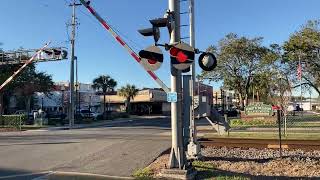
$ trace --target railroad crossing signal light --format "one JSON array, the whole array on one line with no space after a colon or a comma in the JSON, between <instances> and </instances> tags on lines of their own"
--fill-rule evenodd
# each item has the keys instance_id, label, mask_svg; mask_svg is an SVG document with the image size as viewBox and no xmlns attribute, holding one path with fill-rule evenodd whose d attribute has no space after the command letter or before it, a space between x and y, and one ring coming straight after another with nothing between
<instances>
[{"instance_id":1,"label":"railroad crossing signal light","mask_svg":"<svg viewBox=\"0 0 320 180\"><path fill-rule=\"evenodd\" d=\"M38 54L37 59L42 60L58 60L67 59L68 52L65 50L61 48L46 48L48 49L44 49L43 51Z\"/></svg>"},{"instance_id":2,"label":"railroad crossing signal light","mask_svg":"<svg viewBox=\"0 0 320 180\"><path fill-rule=\"evenodd\" d=\"M155 43L157 43L160 38L160 31L158 27L152 26L154 27L150 28L138 30L139 33L144 36L153 36L154 38Z\"/></svg>"},{"instance_id":3,"label":"railroad crossing signal light","mask_svg":"<svg viewBox=\"0 0 320 180\"><path fill-rule=\"evenodd\" d=\"M141 58L141 64L148 70L155 71L160 68L160 67L163 62L163 54L160 48L156 46L150 46L145 49L140 51L139 54L139 55Z\"/></svg>"},{"instance_id":4,"label":"railroad crossing signal light","mask_svg":"<svg viewBox=\"0 0 320 180\"><path fill-rule=\"evenodd\" d=\"M201 54L198 60L199 66L205 71L210 71L214 70L214 69L217 65L217 60L214 54L209 52L205 52Z\"/></svg>"},{"instance_id":5,"label":"railroad crossing signal light","mask_svg":"<svg viewBox=\"0 0 320 180\"><path fill-rule=\"evenodd\" d=\"M184 70L188 69L193 62L195 57L195 53L193 48L189 45L183 42L181 42L175 45L172 45L169 51L171 59L171 63L174 68L178 70Z\"/></svg>"}]
</instances>

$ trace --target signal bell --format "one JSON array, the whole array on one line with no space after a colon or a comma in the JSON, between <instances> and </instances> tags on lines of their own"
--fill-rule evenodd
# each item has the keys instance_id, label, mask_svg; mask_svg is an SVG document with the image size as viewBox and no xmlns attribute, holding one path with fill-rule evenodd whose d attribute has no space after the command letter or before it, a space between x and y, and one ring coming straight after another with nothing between
<instances>
[{"instance_id":1,"label":"signal bell","mask_svg":"<svg viewBox=\"0 0 320 180\"><path fill-rule=\"evenodd\" d=\"M214 54L209 52L205 52L201 54L198 60L199 66L205 71L210 71L214 70L217 65L217 60Z\"/></svg>"}]
</instances>

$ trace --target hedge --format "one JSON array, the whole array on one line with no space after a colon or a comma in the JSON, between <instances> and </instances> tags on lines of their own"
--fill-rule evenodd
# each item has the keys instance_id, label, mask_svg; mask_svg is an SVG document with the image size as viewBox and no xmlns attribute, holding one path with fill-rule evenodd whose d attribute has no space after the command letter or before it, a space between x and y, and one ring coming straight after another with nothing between
<instances>
[{"instance_id":1,"label":"hedge","mask_svg":"<svg viewBox=\"0 0 320 180\"><path fill-rule=\"evenodd\" d=\"M21 127L21 125L25 124L26 119L27 121L27 116L25 115L0 115L0 125L1 127L12 128L20 129Z\"/></svg>"}]
</instances>

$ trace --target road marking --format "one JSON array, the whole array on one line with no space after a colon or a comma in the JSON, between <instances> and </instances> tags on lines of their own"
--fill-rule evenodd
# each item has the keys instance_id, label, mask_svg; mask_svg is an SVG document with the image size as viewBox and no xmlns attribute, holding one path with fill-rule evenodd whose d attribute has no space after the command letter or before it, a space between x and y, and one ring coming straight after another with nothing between
<instances>
[{"instance_id":1,"label":"road marking","mask_svg":"<svg viewBox=\"0 0 320 180\"><path fill-rule=\"evenodd\" d=\"M29 176L38 175L50 173L53 171L42 171L44 172L30 173L16 175L2 176L0 178L1 179L18 178L17 177Z\"/></svg>"},{"instance_id":2,"label":"road marking","mask_svg":"<svg viewBox=\"0 0 320 180\"><path fill-rule=\"evenodd\" d=\"M81 176L86 176L97 177L104 178L121 179L131 180L135 179L132 177L128 177L114 176L104 175L98 174L88 173L72 172L56 171L53 173L58 176L58 175L67 176L74 176L72 177Z\"/></svg>"},{"instance_id":3,"label":"road marking","mask_svg":"<svg viewBox=\"0 0 320 180\"><path fill-rule=\"evenodd\" d=\"M56 173L53 171L51 171L45 175L32 179L33 180L47 180L50 175Z\"/></svg>"}]
</instances>

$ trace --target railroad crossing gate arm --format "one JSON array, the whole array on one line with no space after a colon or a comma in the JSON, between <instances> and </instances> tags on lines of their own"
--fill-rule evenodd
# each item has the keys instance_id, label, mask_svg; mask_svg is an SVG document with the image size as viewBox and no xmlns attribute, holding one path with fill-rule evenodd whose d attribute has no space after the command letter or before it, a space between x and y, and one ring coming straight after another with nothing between
<instances>
[{"instance_id":1,"label":"railroad crossing gate arm","mask_svg":"<svg viewBox=\"0 0 320 180\"><path fill-rule=\"evenodd\" d=\"M14 76L17 76L25 67L31 63L32 63L32 62L39 54L41 52L51 43L49 42L47 43L40 49L27 61L16 71L14 72L12 76L9 77L6 81L2 83L0 87L0 91L9 83L16 77Z\"/></svg>"},{"instance_id":2,"label":"railroad crossing gate arm","mask_svg":"<svg viewBox=\"0 0 320 180\"><path fill-rule=\"evenodd\" d=\"M125 48L130 55L139 63L157 84L166 92L170 92L169 88L165 85L153 71L147 70L145 68L143 64L141 63L141 59L138 54L134 52L130 46L121 38L103 18L91 7L89 1L87 2L84 0L80 0L80 1L87 9L99 22L104 28L106 30L110 33L121 46Z\"/></svg>"}]
</instances>

